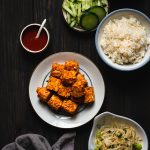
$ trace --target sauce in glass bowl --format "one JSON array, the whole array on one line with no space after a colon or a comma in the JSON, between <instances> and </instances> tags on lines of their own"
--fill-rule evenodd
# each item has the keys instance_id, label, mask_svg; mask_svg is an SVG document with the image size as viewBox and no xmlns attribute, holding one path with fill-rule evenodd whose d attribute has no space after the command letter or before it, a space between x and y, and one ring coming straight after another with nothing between
<instances>
[{"instance_id":1,"label":"sauce in glass bowl","mask_svg":"<svg viewBox=\"0 0 150 150\"><path fill-rule=\"evenodd\" d=\"M40 27L40 24L33 24L26 26L22 31L20 36L20 40L22 45L24 49L32 53L38 53L44 50L47 46L49 42L49 34L46 28L43 28L41 32L39 37L37 38L35 38L37 34Z\"/></svg>"}]
</instances>

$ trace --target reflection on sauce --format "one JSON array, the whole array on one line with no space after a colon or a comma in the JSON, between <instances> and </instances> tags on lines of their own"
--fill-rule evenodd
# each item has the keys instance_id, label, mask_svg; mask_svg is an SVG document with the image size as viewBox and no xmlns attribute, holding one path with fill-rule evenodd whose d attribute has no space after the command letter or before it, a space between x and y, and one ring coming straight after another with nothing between
<instances>
[{"instance_id":1,"label":"reflection on sauce","mask_svg":"<svg viewBox=\"0 0 150 150\"><path fill-rule=\"evenodd\" d=\"M35 38L40 27L35 25L33 25L31 26L26 29L25 30L23 33L22 37L22 41L25 47L32 51L38 51L45 47L46 43L47 43L48 37L45 30L43 29L40 34L39 38Z\"/></svg>"}]
</instances>

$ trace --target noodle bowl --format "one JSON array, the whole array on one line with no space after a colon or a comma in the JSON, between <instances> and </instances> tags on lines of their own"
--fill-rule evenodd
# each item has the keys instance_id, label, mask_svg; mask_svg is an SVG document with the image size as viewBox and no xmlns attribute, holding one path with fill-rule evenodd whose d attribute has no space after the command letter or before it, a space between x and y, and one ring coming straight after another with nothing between
<instances>
[{"instance_id":1,"label":"noodle bowl","mask_svg":"<svg viewBox=\"0 0 150 150\"><path fill-rule=\"evenodd\" d=\"M101 128L97 130L96 134L96 138L95 143L96 147L95 150L113 150L111 149L118 150L131 150L135 149L136 150L140 150L142 149L141 140L136 133L135 129L132 127L126 124L123 124L115 123L111 125L105 125L101 127Z\"/></svg>"}]
</instances>

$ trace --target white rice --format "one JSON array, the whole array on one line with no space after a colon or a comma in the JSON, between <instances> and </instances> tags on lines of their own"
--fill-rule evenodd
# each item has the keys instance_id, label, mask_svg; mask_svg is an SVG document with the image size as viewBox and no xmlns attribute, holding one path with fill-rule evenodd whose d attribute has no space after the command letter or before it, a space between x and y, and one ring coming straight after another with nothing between
<instances>
[{"instance_id":1,"label":"white rice","mask_svg":"<svg viewBox=\"0 0 150 150\"><path fill-rule=\"evenodd\" d=\"M121 64L135 64L140 62L144 56L146 52L146 50L148 46L147 34L145 29L137 19L133 16L129 16L129 18L122 17L121 19L117 19L111 20L105 25L104 30L104 31L100 40L100 45L104 51L104 52L114 63Z\"/></svg>"}]
</instances>

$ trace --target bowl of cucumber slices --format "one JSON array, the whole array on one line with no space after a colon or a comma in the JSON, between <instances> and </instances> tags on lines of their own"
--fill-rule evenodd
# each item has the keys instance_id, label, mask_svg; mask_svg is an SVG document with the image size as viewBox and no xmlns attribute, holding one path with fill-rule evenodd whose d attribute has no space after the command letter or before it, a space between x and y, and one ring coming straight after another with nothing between
<instances>
[{"instance_id":1,"label":"bowl of cucumber slices","mask_svg":"<svg viewBox=\"0 0 150 150\"><path fill-rule=\"evenodd\" d=\"M96 30L96 29L98 25L101 21L108 13L108 1L106 0L64 0L62 4L62 12L65 20L68 26L77 31L81 32L92 31Z\"/></svg>"}]
</instances>

